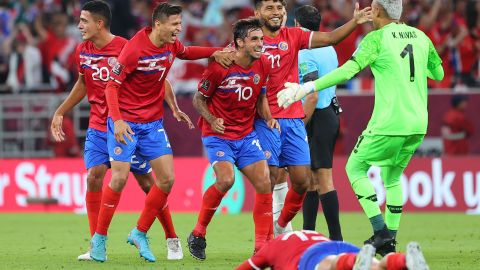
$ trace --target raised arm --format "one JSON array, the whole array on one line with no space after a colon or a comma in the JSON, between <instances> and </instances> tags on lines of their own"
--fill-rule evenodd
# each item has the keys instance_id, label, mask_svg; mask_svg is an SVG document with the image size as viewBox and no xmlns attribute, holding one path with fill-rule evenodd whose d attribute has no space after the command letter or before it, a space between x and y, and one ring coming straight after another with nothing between
<instances>
[{"instance_id":1,"label":"raised arm","mask_svg":"<svg viewBox=\"0 0 480 270\"><path fill-rule=\"evenodd\" d=\"M359 4L356 2L353 18L345 24L337 28L331 32L323 32L317 31L312 33L312 38L310 48L315 48L328 46L337 44L346 38L349 34L353 32L355 28L359 25L372 20L371 17L372 15L370 6L361 10L359 8Z\"/></svg>"},{"instance_id":2,"label":"raised arm","mask_svg":"<svg viewBox=\"0 0 480 270\"><path fill-rule=\"evenodd\" d=\"M65 134L62 128L63 116L75 106L86 96L86 92L85 81L83 74L79 74L79 76L76 82L68 96L57 109L54 114L52 118L50 130L53 137L56 142L65 141Z\"/></svg>"}]
</instances>

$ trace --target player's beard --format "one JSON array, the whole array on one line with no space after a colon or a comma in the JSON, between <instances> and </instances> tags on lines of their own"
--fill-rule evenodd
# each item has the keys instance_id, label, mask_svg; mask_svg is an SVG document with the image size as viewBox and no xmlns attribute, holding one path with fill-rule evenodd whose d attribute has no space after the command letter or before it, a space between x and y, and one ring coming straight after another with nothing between
<instances>
[{"instance_id":1,"label":"player's beard","mask_svg":"<svg viewBox=\"0 0 480 270\"><path fill-rule=\"evenodd\" d=\"M268 20L263 20L263 24L269 31L274 32L278 31L282 26L281 24L277 26L274 26L269 23Z\"/></svg>"}]
</instances>

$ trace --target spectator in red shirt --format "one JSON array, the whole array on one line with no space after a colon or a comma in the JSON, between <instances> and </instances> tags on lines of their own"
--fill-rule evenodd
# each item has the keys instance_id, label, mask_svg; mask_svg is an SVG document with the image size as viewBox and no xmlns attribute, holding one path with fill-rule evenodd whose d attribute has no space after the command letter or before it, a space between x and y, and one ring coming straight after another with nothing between
<instances>
[{"instance_id":1,"label":"spectator in red shirt","mask_svg":"<svg viewBox=\"0 0 480 270\"><path fill-rule=\"evenodd\" d=\"M473 123L468 118L465 112L468 105L468 97L463 95L456 95L452 97L451 102L452 108L444 115L442 129L441 131L443 139L444 149L444 153L448 155L465 155L469 153L469 149L468 138L472 136L474 129Z\"/></svg>"}]
</instances>

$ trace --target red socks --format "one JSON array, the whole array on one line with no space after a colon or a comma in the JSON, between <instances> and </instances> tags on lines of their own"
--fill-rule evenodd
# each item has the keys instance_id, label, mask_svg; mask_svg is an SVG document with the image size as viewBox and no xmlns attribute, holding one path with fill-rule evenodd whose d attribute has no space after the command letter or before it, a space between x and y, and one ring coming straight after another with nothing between
<instances>
[{"instance_id":1,"label":"red socks","mask_svg":"<svg viewBox=\"0 0 480 270\"><path fill-rule=\"evenodd\" d=\"M272 208L272 193L262 194L257 193L254 204L253 214L253 218L255 226L255 250L258 251L264 245L272 238L269 234L273 231Z\"/></svg>"},{"instance_id":2,"label":"red socks","mask_svg":"<svg viewBox=\"0 0 480 270\"><path fill-rule=\"evenodd\" d=\"M389 255L387 258L387 269L392 270L407 270L406 263L406 259L405 254L397 253L396 253Z\"/></svg>"},{"instance_id":3,"label":"red socks","mask_svg":"<svg viewBox=\"0 0 480 270\"><path fill-rule=\"evenodd\" d=\"M197 223L193 231L193 235L205 237L206 233L206 228L210 222L217 208L221 202L225 194L221 192L213 185L204 192L202 204Z\"/></svg>"},{"instance_id":4,"label":"red socks","mask_svg":"<svg viewBox=\"0 0 480 270\"><path fill-rule=\"evenodd\" d=\"M103 235L107 235L107 232L112 219L121 196L121 192L116 192L112 190L108 185L103 192L100 206L100 210L98 214L98 222L95 229L96 233Z\"/></svg>"},{"instance_id":5,"label":"red socks","mask_svg":"<svg viewBox=\"0 0 480 270\"><path fill-rule=\"evenodd\" d=\"M303 202L306 193L300 194L296 192L291 188L290 188L287 193L285 200L284 208L283 209L278 220L278 224L282 227L285 227L295 216L297 212L301 209Z\"/></svg>"},{"instance_id":6,"label":"red socks","mask_svg":"<svg viewBox=\"0 0 480 270\"><path fill-rule=\"evenodd\" d=\"M345 253L347 254L340 255L337 261L336 265L336 269L339 270L352 270L353 267L355 263L356 258L356 254L352 253Z\"/></svg>"},{"instance_id":7,"label":"red socks","mask_svg":"<svg viewBox=\"0 0 480 270\"><path fill-rule=\"evenodd\" d=\"M151 188L145 200L145 204L140 217L137 223L137 229L142 232L147 233L156 218L167 203L168 193L166 193L154 184Z\"/></svg>"},{"instance_id":8,"label":"red socks","mask_svg":"<svg viewBox=\"0 0 480 270\"><path fill-rule=\"evenodd\" d=\"M176 234L172 220L171 215L168 204L168 202L163 208L160 213L157 217L160 222L161 223L165 233L165 238L177 238L177 234Z\"/></svg>"},{"instance_id":9,"label":"red socks","mask_svg":"<svg viewBox=\"0 0 480 270\"><path fill-rule=\"evenodd\" d=\"M100 208L102 196L102 191L94 192L87 191L86 193L86 197L85 201L86 201L87 214L89 223L91 237L94 234L97 226L97 224Z\"/></svg>"}]
</instances>

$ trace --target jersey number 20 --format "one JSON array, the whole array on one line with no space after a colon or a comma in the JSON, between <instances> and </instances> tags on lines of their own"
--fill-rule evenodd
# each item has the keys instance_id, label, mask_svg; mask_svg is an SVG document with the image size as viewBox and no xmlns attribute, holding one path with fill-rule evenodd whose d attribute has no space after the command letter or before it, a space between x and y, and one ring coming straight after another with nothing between
<instances>
[{"instance_id":1,"label":"jersey number 20","mask_svg":"<svg viewBox=\"0 0 480 270\"><path fill-rule=\"evenodd\" d=\"M413 48L412 44L408 44L403 50L400 55L403 59L404 58L407 56L407 53L409 57L410 73L410 82L414 82L415 67L414 62Z\"/></svg>"}]
</instances>

